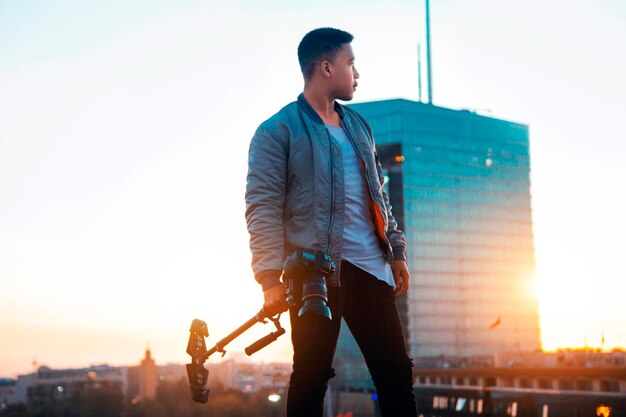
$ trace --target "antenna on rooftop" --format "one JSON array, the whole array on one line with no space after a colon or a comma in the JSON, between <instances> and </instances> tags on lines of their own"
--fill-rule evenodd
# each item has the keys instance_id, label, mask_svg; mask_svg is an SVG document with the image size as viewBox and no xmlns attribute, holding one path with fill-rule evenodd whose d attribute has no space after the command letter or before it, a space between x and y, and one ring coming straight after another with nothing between
<instances>
[{"instance_id":1,"label":"antenna on rooftop","mask_svg":"<svg viewBox=\"0 0 626 417\"><path fill-rule=\"evenodd\" d=\"M431 105L432 103L433 96L432 91L432 80L431 57L431 53L430 30L430 13L429 0L425 0L426 18L426 48L427 70L428 92L428 101Z\"/></svg>"},{"instance_id":2,"label":"antenna on rooftop","mask_svg":"<svg viewBox=\"0 0 626 417\"><path fill-rule=\"evenodd\" d=\"M421 46L419 42L417 45L417 60L418 82L418 102L422 102L422 81L421 60Z\"/></svg>"}]
</instances>

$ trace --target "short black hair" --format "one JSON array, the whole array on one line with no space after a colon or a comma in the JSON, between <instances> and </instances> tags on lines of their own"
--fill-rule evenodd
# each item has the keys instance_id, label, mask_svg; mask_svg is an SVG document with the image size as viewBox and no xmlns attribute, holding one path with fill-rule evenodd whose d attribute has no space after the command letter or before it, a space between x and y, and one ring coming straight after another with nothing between
<instances>
[{"instance_id":1,"label":"short black hair","mask_svg":"<svg viewBox=\"0 0 626 417\"><path fill-rule=\"evenodd\" d=\"M316 64L321 61L326 60L332 61L337 51L346 43L350 43L354 38L350 33L337 29L328 27L315 29L306 34L301 41L298 47L298 58L301 69L305 79L309 79L313 72Z\"/></svg>"}]
</instances>

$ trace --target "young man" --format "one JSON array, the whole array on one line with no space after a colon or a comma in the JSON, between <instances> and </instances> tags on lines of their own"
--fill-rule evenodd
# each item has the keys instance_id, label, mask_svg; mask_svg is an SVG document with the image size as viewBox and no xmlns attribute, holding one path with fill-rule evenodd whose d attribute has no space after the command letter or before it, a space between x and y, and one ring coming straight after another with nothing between
<instances>
[{"instance_id":1,"label":"young man","mask_svg":"<svg viewBox=\"0 0 626 417\"><path fill-rule=\"evenodd\" d=\"M387 195L383 191L383 178L370 127L360 115L334 100L352 100L359 78L351 45L353 35L337 29L321 28L307 33L298 47L298 56L305 82L303 94L259 126L250 144L246 197L246 216L252 254L253 271L264 292L265 308L275 313L290 310L294 361L287 401L288 416L321 416L328 380L335 375L331 367L342 316L362 351L376 387L382 414L387 417L415 416L416 412L410 359L407 354L395 300L408 292L410 276L406 263L406 241L393 216ZM327 279L328 299L332 320L314 313L298 314L301 303L290 308L285 299L285 286L280 280L286 256L298 248L328 254L337 266L335 273Z\"/></svg>"}]
</instances>

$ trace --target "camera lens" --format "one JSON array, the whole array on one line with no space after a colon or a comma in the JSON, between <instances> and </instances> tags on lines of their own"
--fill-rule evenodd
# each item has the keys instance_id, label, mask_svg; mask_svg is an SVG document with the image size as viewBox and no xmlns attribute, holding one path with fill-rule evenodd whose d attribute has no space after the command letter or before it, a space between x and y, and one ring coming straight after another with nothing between
<instances>
[{"instance_id":1,"label":"camera lens","mask_svg":"<svg viewBox=\"0 0 626 417\"><path fill-rule=\"evenodd\" d=\"M299 311L299 317L309 312L311 312L332 320L332 315L330 309L327 305L328 299L326 283L325 279L322 275L314 274L308 274L309 276L303 281L302 294L303 305Z\"/></svg>"}]
</instances>

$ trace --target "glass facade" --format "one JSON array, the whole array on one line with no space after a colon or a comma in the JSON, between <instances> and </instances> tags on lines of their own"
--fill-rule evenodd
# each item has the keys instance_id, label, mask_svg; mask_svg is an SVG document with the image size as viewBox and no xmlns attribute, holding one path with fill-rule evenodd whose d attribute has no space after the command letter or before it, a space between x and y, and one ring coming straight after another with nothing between
<instances>
[{"instance_id":1,"label":"glass facade","mask_svg":"<svg viewBox=\"0 0 626 417\"><path fill-rule=\"evenodd\" d=\"M464 111L458 111L401 99L354 104L350 106L364 116L372 126L380 158L389 181L387 185L394 214L407 236L409 265L412 275L411 289L406 300L401 300L398 305L405 327L410 354L414 357L446 355L455 356L489 355L501 351L534 350L540 348L540 340L537 297L534 288L535 264L531 214L529 140L528 126ZM337 352L340 357L357 347L343 328Z\"/></svg>"}]
</instances>

